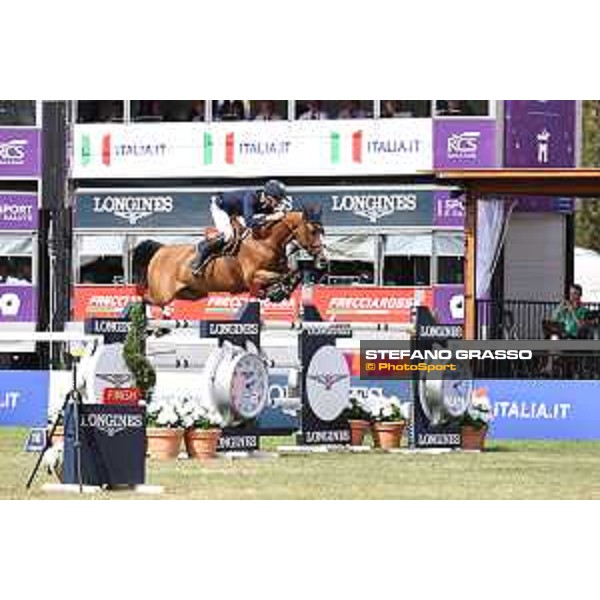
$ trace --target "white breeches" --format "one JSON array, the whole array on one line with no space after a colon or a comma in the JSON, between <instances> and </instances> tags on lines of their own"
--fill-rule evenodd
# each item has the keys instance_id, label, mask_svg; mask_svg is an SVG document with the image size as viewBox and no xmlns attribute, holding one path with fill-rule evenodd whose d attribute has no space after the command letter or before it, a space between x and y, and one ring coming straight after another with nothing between
<instances>
[{"instance_id":1,"label":"white breeches","mask_svg":"<svg viewBox=\"0 0 600 600\"><path fill-rule=\"evenodd\" d=\"M228 241L233 237L234 233L230 217L227 213L217 206L216 202L212 201L210 207L211 215L216 228L225 236L225 240Z\"/></svg>"}]
</instances>

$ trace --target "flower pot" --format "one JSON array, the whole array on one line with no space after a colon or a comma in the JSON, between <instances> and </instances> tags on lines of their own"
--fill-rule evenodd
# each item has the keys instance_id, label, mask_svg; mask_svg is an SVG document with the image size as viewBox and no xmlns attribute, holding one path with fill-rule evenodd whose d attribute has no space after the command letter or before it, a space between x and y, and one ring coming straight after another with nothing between
<instances>
[{"instance_id":1,"label":"flower pot","mask_svg":"<svg viewBox=\"0 0 600 600\"><path fill-rule=\"evenodd\" d=\"M400 447L400 443L405 426L405 422L378 422L373 424L372 429L373 438L375 447L386 450Z\"/></svg>"},{"instance_id":2,"label":"flower pot","mask_svg":"<svg viewBox=\"0 0 600 600\"><path fill-rule=\"evenodd\" d=\"M146 432L147 440L147 453L150 458L154 458L160 460L176 459L178 455L183 435L183 429L157 428L147 428Z\"/></svg>"},{"instance_id":3,"label":"flower pot","mask_svg":"<svg viewBox=\"0 0 600 600\"><path fill-rule=\"evenodd\" d=\"M369 421L352 419L353 420L348 420L351 436L351 446L361 446L363 442L364 436L370 425Z\"/></svg>"},{"instance_id":4,"label":"flower pot","mask_svg":"<svg viewBox=\"0 0 600 600\"><path fill-rule=\"evenodd\" d=\"M64 445L64 427L59 425L55 428L54 434L52 438L52 445ZM51 425L47 430L47 434L49 437L51 430Z\"/></svg>"},{"instance_id":5,"label":"flower pot","mask_svg":"<svg viewBox=\"0 0 600 600\"><path fill-rule=\"evenodd\" d=\"M476 450L483 451L488 428L487 424L479 429L472 426L462 426L461 433L462 442L461 446L463 450Z\"/></svg>"},{"instance_id":6,"label":"flower pot","mask_svg":"<svg viewBox=\"0 0 600 600\"><path fill-rule=\"evenodd\" d=\"M201 460L216 458L218 443L221 433L221 429L190 429L185 431L184 437L186 450L190 458L195 458Z\"/></svg>"}]
</instances>

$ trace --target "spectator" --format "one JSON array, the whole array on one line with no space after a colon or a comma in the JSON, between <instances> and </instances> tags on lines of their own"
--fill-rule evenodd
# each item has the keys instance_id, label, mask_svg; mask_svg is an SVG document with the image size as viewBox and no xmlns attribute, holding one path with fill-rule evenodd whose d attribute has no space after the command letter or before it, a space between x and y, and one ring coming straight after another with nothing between
<instances>
[{"instance_id":1,"label":"spectator","mask_svg":"<svg viewBox=\"0 0 600 600\"><path fill-rule=\"evenodd\" d=\"M405 118L414 116L413 111L408 109L404 107L402 101L396 100L383 100L381 106L381 118Z\"/></svg>"},{"instance_id":2,"label":"spectator","mask_svg":"<svg viewBox=\"0 0 600 600\"><path fill-rule=\"evenodd\" d=\"M32 268L30 260L22 260L20 266L18 270L18 278L26 283L32 283Z\"/></svg>"},{"instance_id":3,"label":"spectator","mask_svg":"<svg viewBox=\"0 0 600 600\"><path fill-rule=\"evenodd\" d=\"M552 314L552 321L559 324L565 337L573 339L586 337L588 330L587 320L589 315L589 310L581 303L582 293L582 287L576 283L570 286L568 298L562 301Z\"/></svg>"},{"instance_id":4,"label":"spectator","mask_svg":"<svg viewBox=\"0 0 600 600\"><path fill-rule=\"evenodd\" d=\"M438 107L438 115L443 116L468 116L472 115L472 112L468 102L464 100L446 100L444 101L440 101L440 105Z\"/></svg>"},{"instance_id":5,"label":"spectator","mask_svg":"<svg viewBox=\"0 0 600 600\"><path fill-rule=\"evenodd\" d=\"M298 117L300 120L321 119L327 119L328 117L327 113L321 110L321 101L317 100L309 100L306 104L306 110Z\"/></svg>"},{"instance_id":6,"label":"spectator","mask_svg":"<svg viewBox=\"0 0 600 600\"><path fill-rule=\"evenodd\" d=\"M205 121L205 104L204 100L195 100L192 102L191 113L191 121Z\"/></svg>"},{"instance_id":7,"label":"spectator","mask_svg":"<svg viewBox=\"0 0 600 600\"><path fill-rule=\"evenodd\" d=\"M162 101L161 110L164 120L168 122L185 122L191 120L191 106L189 101L177 100L179 101Z\"/></svg>"},{"instance_id":8,"label":"spectator","mask_svg":"<svg viewBox=\"0 0 600 600\"><path fill-rule=\"evenodd\" d=\"M161 101L157 100L143 100L138 102L135 120L143 122L145 121L150 122L163 121L163 116L161 110Z\"/></svg>"},{"instance_id":9,"label":"spectator","mask_svg":"<svg viewBox=\"0 0 600 600\"><path fill-rule=\"evenodd\" d=\"M7 279L9 275L8 259L4 258L0 258L0 284L5 284L7 283Z\"/></svg>"},{"instance_id":10,"label":"spectator","mask_svg":"<svg viewBox=\"0 0 600 600\"><path fill-rule=\"evenodd\" d=\"M123 119L123 105L122 101L117 101L114 100L110 101L100 101L97 103L98 117L98 122L121 122Z\"/></svg>"},{"instance_id":11,"label":"spectator","mask_svg":"<svg viewBox=\"0 0 600 600\"><path fill-rule=\"evenodd\" d=\"M340 109L337 116L338 119L354 119L367 118L368 116L367 112L360 107L360 101L356 100L342 100Z\"/></svg>"},{"instance_id":12,"label":"spectator","mask_svg":"<svg viewBox=\"0 0 600 600\"><path fill-rule=\"evenodd\" d=\"M219 119L222 121L237 121L245 119L245 108L243 100L224 100L219 108Z\"/></svg>"},{"instance_id":13,"label":"spectator","mask_svg":"<svg viewBox=\"0 0 600 600\"><path fill-rule=\"evenodd\" d=\"M275 105L273 100L260 100L259 103L259 107L254 119L258 121L282 120L282 118L275 110Z\"/></svg>"},{"instance_id":14,"label":"spectator","mask_svg":"<svg viewBox=\"0 0 600 600\"><path fill-rule=\"evenodd\" d=\"M16 269L12 259L4 257L5 258L0 259L0 284L9 285L25 285L31 282L22 279L20 275L18 277L17 274Z\"/></svg>"}]
</instances>

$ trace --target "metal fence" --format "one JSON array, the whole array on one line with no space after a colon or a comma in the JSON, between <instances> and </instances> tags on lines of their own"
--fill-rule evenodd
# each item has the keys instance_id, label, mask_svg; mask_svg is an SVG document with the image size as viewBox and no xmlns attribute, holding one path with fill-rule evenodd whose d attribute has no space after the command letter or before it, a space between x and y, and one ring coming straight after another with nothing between
<instances>
[{"instance_id":1,"label":"metal fence","mask_svg":"<svg viewBox=\"0 0 600 600\"><path fill-rule=\"evenodd\" d=\"M545 338L544 329L544 322L552 320L553 313L560 303L556 301L539 301L505 300L501 301L493 300L477 300L477 338L483 340L506 339L537 340ZM600 303L587 303L583 305L591 311L600 311ZM600 339L597 325L589 329L590 337Z\"/></svg>"},{"instance_id":2,"label":"metal fence","mask_svg":"<svg viewBox=\"0 0 600 600\"><path fill-rule=\"evenodd\" d=\"M478 340L541 340L549 337L548 326L544 330L544 323L551 322L554 311L559 306L559 302L546 302L522 300L477 300L477 322ZM600 351L580 353L570 352L555 352L551 350L536 354L533 361L523 361L501 364L496 361L483 361L478 365L479 375L490 378L495 375L517 379L600 379ZM582 338L600 340L600 319L596 319L582 331ZM586 308L599 314L600 304L585 303Z\"/></svg>"}]
</instances>

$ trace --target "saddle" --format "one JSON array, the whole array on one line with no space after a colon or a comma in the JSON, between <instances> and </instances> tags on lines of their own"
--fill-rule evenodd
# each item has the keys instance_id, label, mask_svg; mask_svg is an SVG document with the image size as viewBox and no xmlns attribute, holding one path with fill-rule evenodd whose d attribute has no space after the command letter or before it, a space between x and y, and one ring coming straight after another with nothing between
<instances>
[{"instance_id":1,"label":"saddle","mask_svg":"<svg viewBox=\"0 0 600 600\"><path fill-rule=\"evenodd\" d=\"M234 236L227 242L225 244L222 249L210 256L207 262L217 257L224 256L232 256L237 254L241 242L244 236L243 236L241 227L234 227ZM219 233L218 229L211 227L207 227L205 230L205 239L210 242L218 237Z\"/></svg>"}]
</instances>

